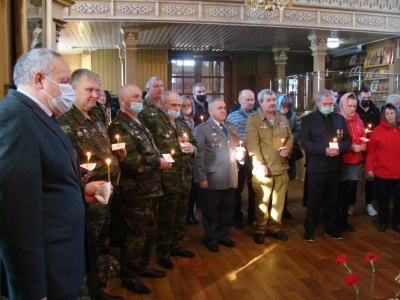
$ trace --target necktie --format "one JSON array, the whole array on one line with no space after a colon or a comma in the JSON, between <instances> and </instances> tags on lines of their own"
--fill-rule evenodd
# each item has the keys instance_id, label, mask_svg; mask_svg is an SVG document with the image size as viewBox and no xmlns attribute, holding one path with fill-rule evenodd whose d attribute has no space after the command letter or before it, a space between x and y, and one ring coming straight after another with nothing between
<instances>
[{"instance_id":1,"label":"necktie","mask_svg":"<svg viewBox=\"0 0 400 300\"><path fill-rule=\"evenodd\" d=\"M226 128L225 128L223 123L220 123L219 125L224 133L225 133L226 136L228 136L228 133Z\"/></svg>"}]
</instances>

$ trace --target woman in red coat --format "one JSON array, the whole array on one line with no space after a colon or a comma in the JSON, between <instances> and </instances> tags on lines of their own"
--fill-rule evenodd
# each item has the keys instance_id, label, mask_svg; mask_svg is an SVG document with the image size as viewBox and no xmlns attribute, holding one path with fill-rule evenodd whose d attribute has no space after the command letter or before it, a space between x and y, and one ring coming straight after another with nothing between
<instances>
[{"instance_id":1,"label":"woman in red coat","mask_svg":"<svg viewBox=\"0 0 400 300\"><path fill-rule=\"evenodd\" d=\"M376 180L379 200L378 205L379 210L378 212L379 220L378 231L383 232L387 229L389 222L389 211L390 197L393 195L394 202L392 216L392 227L395 231L400 232L400 142L400 127L398 123L398 107L392 103L388 103L383 107L380 125L375 128L371 135L368 144L366 163L366 169L368 176L375 176Z\"/></svg>"},{"instance_id":2,"label":"woman in red coat","mask_svg":"<svg viewBox=\"0 0 400 300\"><path fill-rule=\"evenodd\" d=\"M352 232L356 229L348 223L347 216L348 209L351 203L356 200L357 184L360 172L361 172L363 157L363 153L366 149L366 144L362 139L364 136L364 125L358 114L356 113L357 103L357 99L354 93L346 93L340 100L339 106L340 108L339 114L341 114L345 117L349 133L351 137L352 144L348 151L343 155L342 162L343 162L339 188L338 197L337 230L341 232L347 231Z\"/></svg>"}]
</instances>

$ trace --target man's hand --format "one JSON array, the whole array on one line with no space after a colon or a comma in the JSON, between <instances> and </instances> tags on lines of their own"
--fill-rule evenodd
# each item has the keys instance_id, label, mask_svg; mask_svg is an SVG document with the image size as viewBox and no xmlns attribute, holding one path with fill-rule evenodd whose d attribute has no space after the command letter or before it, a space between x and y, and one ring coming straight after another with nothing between
<instances>
[{"instance_id":1,"label":"man's hand","mask_svg":"<svg viewBox=\"0 0 400 300\"><path fill-rule=\"evenodd\" d=\"M183 142L185 143L180 143L180 146L183 152L183 153L192 154L194 153L194 146L192 144L188 142Z\"/></svg>"},{"instance_id":2,"label":"man's hand","mask_svg":"<svg viewBox=\"0 0 400 300\"><path fill-rule=\"evenodd\" d=\"M366 144L359 145L353 144L352 147L354 152L364 152L366 149Z\"/></svg>"},{"instance_id":3,"label":"man's hand","mask_svg":"<svg viewBox=\"0 0 400 300\"><path fill-rule=\"evenodd\" d=\"M85 187L85 199L86 203L90 204L91 203L98 203L97 199L94 197L95 193L99 187L107 183L106 181L95 181L88 183ZM111 194L112 196L113 189L112 185L111 188Z\"/></svg>"},{"instance_id":4,"label":"man's hand","mask_svg":"<svg viewBox=\"0 0 400 300\"><path fill-rule=\"evenodd\" d=\"M121 149L115 150L113 152L117 157L121 159L122 158L124 158L127 154L127 152L125 148Z\"/></svg>"},{"instance_id":5,"label":"man's hand","mask_svg":"<svg viewBox=\"0 0 400 300\"><path fill-rule=\"evenodd\" d=\"M200 188L206 189L207 187L208 189L208 185L207 181L204 181L199 183Z\"/></svg>"},{"instance_id":6,"label":"man's hand","mask_svg":"<svg viewBox=\"0 0 400 300\"><path fill-rule=\"evenodd\" d=\"M172 167L172 163L167 162L164 158L160 158L160 165L158 169L164 170L169 169Z\"/></svg>"},{"instance_id":7,"label":"man's hand","mask_svg":"<svg viewBox=\"0 0 400 300\"><path fill-rule=\"evenodd\" d=\"M333 156L338 156L339 154L339 149L331 148L327 147L326 150L326 156L335 157Z\"/></svg>"},{"instance_id":8,"label":"man's hand","mask_svg":"<svg viewBox=\"0 0 400 300\"><path fill-rule=\"evenodd\" d=\"M289 153L289 148L285 147L281 147L283 148L280 148L279 152L281 157L288 157L288 156L290 152Z\"/></svg>"}]
</instances>

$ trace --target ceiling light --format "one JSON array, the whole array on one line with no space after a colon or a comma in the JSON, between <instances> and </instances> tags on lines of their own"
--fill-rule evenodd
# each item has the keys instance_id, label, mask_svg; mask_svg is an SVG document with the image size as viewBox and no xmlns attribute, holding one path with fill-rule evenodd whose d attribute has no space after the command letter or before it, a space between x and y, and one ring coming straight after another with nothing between
<instances>
[{"instance_id":1,"label":"ceiling light","mask_svg":"<svg viewBox=\"0 0 400 300\"><path fill-rule=\"evenodd\" d=\"M264 9L269 12L272 12L277 6L282 12L285 8L289 8L293 5L294 1L295 0L245 0L245 6L251 10Z\"/></svg>"},{"instance_id":2,"label":"ceiling light","mask_svg":"<svg viewBox=\"0 0 400 300\"><path fill-rule=\"evenodd\" d=\"M329 37L327 40L327 47L330 48L337 48L339 46L340 42L339 43L339 38L335 37Z\"/></svg>"}]
</instances>

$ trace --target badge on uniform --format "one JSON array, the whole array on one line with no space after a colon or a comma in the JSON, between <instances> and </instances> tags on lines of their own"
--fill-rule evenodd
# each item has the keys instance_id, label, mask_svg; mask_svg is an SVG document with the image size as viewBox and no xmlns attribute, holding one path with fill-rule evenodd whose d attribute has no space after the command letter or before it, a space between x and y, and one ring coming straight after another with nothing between
<instances>
[{"instance_id":1,"label":"badge on uniform","mask_svg":"<svg viewBox=\"0 0 400 300\"><path fill-rule=\"evenodd\" d=\"M268 127L265 121L262 121L259 127L261 128L259 129L264 129L268 128Z\"/></svg>"},{"instance_id":2,"label":"badge on uniform","mask_svg":"<svg viewBox=\"0 0 400 300\"><path fill-rule=\"evenodd\" d=\"M213 143L212 146L212 148L218 148L222 147L222 143Z\"/></svg>"}]
</instances>

